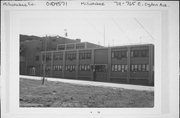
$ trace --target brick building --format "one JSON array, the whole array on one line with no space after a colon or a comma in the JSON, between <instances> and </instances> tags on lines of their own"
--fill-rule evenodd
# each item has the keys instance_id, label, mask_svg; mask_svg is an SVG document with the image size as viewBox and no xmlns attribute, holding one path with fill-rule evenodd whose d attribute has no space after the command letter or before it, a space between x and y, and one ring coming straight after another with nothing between
<instances>
[{"instance_id":1,"label":"brick building","mask_svg":"<svg viewBox=\"0 0 180 118\"><path fill-rule=\"evenodd\" d=\"M31 36L25 35L20 35L20 74L23 75L33 75L33 73L31 73L33 67L35 67L39 68L41 66L40 57L41 51L44 51L46 49L47 51L56 50L57 46L57 44L77 43L79 43L82 41L79 39L70 39L63 37L56 36L46 37ZM38 75L41 73L39 72L38 72L35 74L39 73Z\"/></svg>"},{"instance_id":2,"label":"brick building","mask_svg":"<svg viewBox=\"0 0 180 118\"><path fill-rule=\"evenodd\" d=\"M155 45L151 44L132 45L109 47L105 47L91 43L87 42L82 42L78 40L69 39L61 37L35 37L37 38L25 41L21 41L21 53L20 74L29 75L42 76L44 71L46 77L64 78L69 79L83 80L94 81L109 82L122 83L133 84L150 85L154 85L154 46Z\"/></svg>"}]
</instances>

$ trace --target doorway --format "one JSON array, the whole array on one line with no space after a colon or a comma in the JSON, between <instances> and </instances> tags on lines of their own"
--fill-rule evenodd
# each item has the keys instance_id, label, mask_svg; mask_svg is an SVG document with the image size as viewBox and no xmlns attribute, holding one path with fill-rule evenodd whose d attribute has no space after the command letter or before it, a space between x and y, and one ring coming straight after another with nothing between
<instances>
[{"instance_id":1,"label":"doorway","mask_svg":"<svg viewBox=\"0 0 180 118\"><path fill-rule=\"evenodd\" d=\"M95 81L106 82L107 80L107 64L95 64L94 67L93 76Z\"/></svg>"}]
</instances>

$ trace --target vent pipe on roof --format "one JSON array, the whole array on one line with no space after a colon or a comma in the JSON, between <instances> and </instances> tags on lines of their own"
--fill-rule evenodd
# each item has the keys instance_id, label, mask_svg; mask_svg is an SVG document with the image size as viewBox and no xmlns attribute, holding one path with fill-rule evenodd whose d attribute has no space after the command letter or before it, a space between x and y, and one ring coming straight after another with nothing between
<instances>
[{"instance_id":1,"label":"vent pipe on roof","mask_svg":"<svg viewBox=\"0 0 180 118\"><path fill-rule=\"evenodd\" d=\"M81 42L81 39L76 39L77 42Z\"/></svg>"},{"instance_id":2,"label":"vent pipe on roof","mask_svg":"<svg viewBox=\"0 0 180 118\"><path fill-rule=\"evenodd\" d=\"M65 35L65 37L68 37L67 29L64 29Z\"/></svg>"}]
</instances>

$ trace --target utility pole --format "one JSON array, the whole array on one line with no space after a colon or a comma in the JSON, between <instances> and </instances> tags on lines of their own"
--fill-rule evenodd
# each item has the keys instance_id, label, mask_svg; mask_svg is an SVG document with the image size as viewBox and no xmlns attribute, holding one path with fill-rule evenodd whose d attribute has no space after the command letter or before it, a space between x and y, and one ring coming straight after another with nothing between
<instances>
[{"instance_id":1,"label":"utility pole","mask_svg":"<svg viewBox=\"0 0 180 118\"><path fill-rule=\"evenodd\" d=\"M43 73L42 84L43 86L45 82L46 72L46 53L47 41L47 35L44 40L44 52L45 54L43 54L44 59L43 60Z\"/></svg>"},{"instance_id":2,"label":"utility pole","mask_svg":"<svg viewBox=\"0 0 180 118\"><path fill-rule=\"evenodd\" d=\"M112 41L113 45L114 47L114 39L112 40L113 42Z\"/></svg>"},{"instance_id":3,"label":"utility pole","mask_svg":"<svg viewBox=\"0 0 180 118\"><path fill-rule=\"evenodd\" d=\"M104 47L105 45L105 23L104 25Z\"/></svg>"}]
</instances>

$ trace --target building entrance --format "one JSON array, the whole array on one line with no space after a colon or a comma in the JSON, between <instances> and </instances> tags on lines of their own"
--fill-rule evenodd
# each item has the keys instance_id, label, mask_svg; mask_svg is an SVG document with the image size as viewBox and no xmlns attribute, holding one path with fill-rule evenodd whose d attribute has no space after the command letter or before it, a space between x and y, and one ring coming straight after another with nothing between
<instances>
[{"instance_id":1,"label":"building entrance","mask_svg":"<svg viewBox=\"0 0 180 118\"><path fill-rule=\"evenodd\" d=\"M102 81L100 82L104 81L103 82L107 81L107 65L105 64L95 64L94 67L94 72L93 73L95 82L96 81Z\"/></svg>"}]
</instances>

